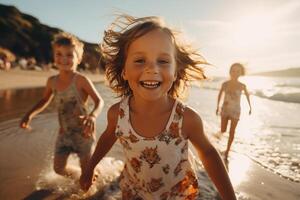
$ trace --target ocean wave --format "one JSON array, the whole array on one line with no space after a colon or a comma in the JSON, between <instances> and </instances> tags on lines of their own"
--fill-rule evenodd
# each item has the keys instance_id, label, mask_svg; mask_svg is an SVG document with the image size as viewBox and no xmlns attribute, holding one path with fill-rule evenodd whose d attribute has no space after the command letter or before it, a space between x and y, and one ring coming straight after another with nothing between
<instances>
[{"instance_id":1,"label":"ocean wave","mask_svg":"<svg viewBox=\"0 0 300 200\"><path fill-rule=\"evenodd\" d=\"M300 88L300 84L296 84L282 83L284 84L279 84L275 85L276 87L287 88L285 87L292 88Z\"/></svg>"},{"instance_id":2,"label":"ocean wave","mask_svg":"<svg viewBox=\"0 0 300 200\"><path fill-rule=\"evenodd\" d=\"M271 100L287 102L292 103L300 103L300 92L297 92L300 90L294 90L296 91L291 90L287 93L283 93L282 90L276 89L276 88L269 91L270 90L259 90L249 91L250 94L253 95L263 98L269 99ZM219 86L215 84L204 84L199 87L202 89L212 90L215 91L219 91ZM300 89L300 86L299 87Z\"/></svg>"},{"instance_id":3,"label":"ocean wave","mask_svg":"<svg viewBox=\"0 0 300 200\"><path fill-rule=\"evenodd\" d=\"M300 103L300 93L276 93L274 94L269 96L264 93L265 92L259 91L257 91L253 94L260 97L269 99L278 101L282 101L292 103Z\"/></svg>"}]
</instances>

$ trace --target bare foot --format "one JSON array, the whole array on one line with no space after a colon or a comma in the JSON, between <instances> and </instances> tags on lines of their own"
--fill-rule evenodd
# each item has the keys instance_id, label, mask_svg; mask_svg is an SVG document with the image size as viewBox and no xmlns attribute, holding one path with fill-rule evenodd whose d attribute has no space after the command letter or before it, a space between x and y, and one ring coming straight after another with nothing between
<instances>
[{"instance_id":1,"label":"bare foot","mask_svg":"<svg viewBox=\"0 0 300 200\"><path fill-rule=\"evenodd\" d=\"M218 132L212 135L214 136L214 137L218 139L220 139L222 135L222 132Z\"/></svg>"}]
</instances>

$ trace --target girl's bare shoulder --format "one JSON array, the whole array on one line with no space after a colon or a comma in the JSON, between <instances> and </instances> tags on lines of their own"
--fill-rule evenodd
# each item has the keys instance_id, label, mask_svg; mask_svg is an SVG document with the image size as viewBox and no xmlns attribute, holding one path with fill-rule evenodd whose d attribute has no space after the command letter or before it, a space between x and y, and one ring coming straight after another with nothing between
<instances>
[{"instance_id":1,"label":"girl's bare shoulder","mask_svg":"<svg viewBox=\"0 0 300 200\"><path fill-rule=\"evenodd\" d=\"M110 120L111 119L117 120L118 116L122 114L121 112L122 112L120 108L120 103L122 102L118 102L110 106L107 112L107 116Z\"/></svg>"},{"instance_id":2,"label":"girl's bare shoulder","mask_svg":"<svg viewBox=\"0 0 300 200\"><path fill-rule=\"evenodd\" d=\"M118 102L114 104L109 107L108 112L108 113L112 113L110 114L115 115L119 113L120 107L120 102Z\"/></svg>"},{"instance_id":3,"label":"girl's bare shoulder","mask_svg":"<svg viewBox=\"0 0 300 200\"><path fill-rule=\"evenodd\" d=\"M183 131L186 135L187 137L191 134L196 130L202 129L203 123L202 125L202 120L198 112L192 108L188 106L186 106L183 115Z\"/></svg>"},{"instance_id":4,"label":"girl's bare shoulder","mask_svg":"<svg viewBox=\"0 0 300 200\"><path fill-rule=\"evenodd\" d=\"M222 83L222 87L225 88L227 85L228 87L228 85L230 82L230 80L227 80Z\"/></svg>"},{"instance_id":5,"label":"girl's bare shoulder","mask_svg":"<svg viewBox=\"0 0 300 200\"><path fill-rule=\"evenodd\" d=\"M227 80L223 82L222 85L227 85L230 81L231 80Z\"/></svg>"},{"instance_id":6,"label":"girl's bare shoulder","mask_svg":"<svg viewBox=\"0 0 300 200\"><path fill-rule=\"evenodd\" d=\"M240 88L244 89L246 86L247 85L239 81L238 84Z\"/></svg>"}]
</instances>

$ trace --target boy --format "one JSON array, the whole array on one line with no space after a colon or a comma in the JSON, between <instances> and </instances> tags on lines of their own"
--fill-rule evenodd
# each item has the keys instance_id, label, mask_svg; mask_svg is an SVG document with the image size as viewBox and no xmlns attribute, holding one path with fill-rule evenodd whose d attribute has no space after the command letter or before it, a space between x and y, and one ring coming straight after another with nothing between
<instances>
[{"instance_id":1,"label":"boy","mask_svg":"<svg viewBox=\"0 0 300 200\"><path fill-rule=\"evenodd\" d=\"M103 101L101 97L97 92L95 88L89 79L76 71L77 66L81 61L83 53L83 43L71 34L65 33L61 33L57 35L52 43L54 58L54 62L59 70L59 74L49 78L47 82L43 97L22 119L20 125L21 128L29 128L29 124L33 117L45 109L52 100L54 98L58 113L59 124L60 126L55 146L54 161L54 171L58 174L68 177L76 178L74 169L68 168L66 164L68 158L71 153L76 153L79 157L80 161L81 171L85 168L87 161L90 160L92 147L95 139L95 125L96 119L100 112L103 106ZM89 114L87 111L87 101L89 95L94 102L94 108Z\"/></svg>"}]
</instances>

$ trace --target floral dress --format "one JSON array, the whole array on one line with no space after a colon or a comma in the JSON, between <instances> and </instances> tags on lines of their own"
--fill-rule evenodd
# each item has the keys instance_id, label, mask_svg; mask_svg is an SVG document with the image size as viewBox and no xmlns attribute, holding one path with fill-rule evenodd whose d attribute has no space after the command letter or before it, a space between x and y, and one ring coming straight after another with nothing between
<instances>
[{"instance_id":1,"label":"floral dress","mask_svg":"<svg viewBox=\"0 0 300 200\"><path fill-rule=\"evenodd\" d=\"M182 104L176 100L167 124L164 131L152 138L144 137L136 133L132 127L129 116L129 96L120 102L119 114L116 135L123 147L126 159L124 169L121 175L120 186L124 200L136 200L141 199L146 200L189 199L196 199L198 192L198 182L194 172L188 159L188 140L182 136L181 132L184 108Z\"/></svg>"}]
</instances>

